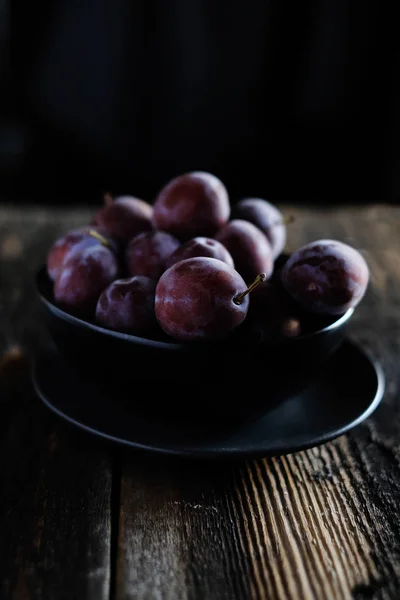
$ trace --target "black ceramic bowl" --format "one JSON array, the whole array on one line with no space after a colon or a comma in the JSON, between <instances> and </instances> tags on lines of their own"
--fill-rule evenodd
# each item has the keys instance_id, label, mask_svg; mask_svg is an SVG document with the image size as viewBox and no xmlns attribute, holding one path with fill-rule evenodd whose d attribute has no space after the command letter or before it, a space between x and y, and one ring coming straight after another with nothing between
<instances>
[{"instance_id":1,"label":"black ceramic bowl","mask_svg":"<svg viewBox=\"0 0 400 600\"><path fill-rule=\"evenodd\" d=\"M168 338L148 339L111 331L66 313L54 303L51 280L47 276L46 268L42 266L36 277L36 287L44 309L44 315L50 335L62 357L81 371L82 377L94 378L102 386L107 386L118 396L130 397L134 408L163 411L170 416L179 414L189 418L216 419L226 415L242 417L267 408L292 396L309 384L332 354L336 351L344 337L345 327L353 312L352 308L339 318L325 323L318 329L299 336L278 341L259 341L238 333L219 343L179 343Z\"/></svg>"}]
</instances>

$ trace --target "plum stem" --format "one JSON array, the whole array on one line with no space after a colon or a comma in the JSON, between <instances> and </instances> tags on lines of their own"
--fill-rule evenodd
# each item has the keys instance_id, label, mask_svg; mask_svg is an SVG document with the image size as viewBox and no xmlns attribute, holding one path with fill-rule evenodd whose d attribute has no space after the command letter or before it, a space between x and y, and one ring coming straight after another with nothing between
<instances>
[{"instance_id":1,"label":"plum stem","mask_svg":"<svg viewBox=\"0 0 400 600\"><path fill-rule=\"evenodd\" d=\"M95 238L101 242L101 244L108 248L110 248L110 245L107 239L102 235L96 231L92 229L90 229L88 233L89 233L89 235Z\"/></svg>"},{"instance_id":2,"label":"plum stem","mask_svg":"<svg viewBox=\"0 0 400 600\"><path fill-rule=\"evenodd\" d=\"M106 194L105 192L103 199L104 197L104 202L107 207L113 203L113 197L108 191Z\"/></svg>"},{"instance_id":3,"label":"plum stem","mask_svg":"<svg viewBox=\"0 0 400 600\"><path fill-rule=\"evenodd\" d=\"M242 304L244 298L259 285L265 281L266 279L266 274L264 273L259 273L253 282L245 291L235 295L233 299L233 302L238 305Z\"/></svg>"}]
</instances>

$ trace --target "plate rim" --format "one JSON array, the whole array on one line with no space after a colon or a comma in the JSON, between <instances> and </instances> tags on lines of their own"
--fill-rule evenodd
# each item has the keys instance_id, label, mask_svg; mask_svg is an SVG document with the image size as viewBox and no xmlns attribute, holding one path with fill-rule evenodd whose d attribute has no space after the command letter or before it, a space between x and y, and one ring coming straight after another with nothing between
<instances>
[{"instance_id":1,"label":"plate rim","mask_svg":"<svg viewBox=\"0 0 400 600\"><path fill-rule=\"evenodd\" d=\"M287 455L319 446L327 442L337 438L358 426L373 414L380 404L384 396L386 385L384 370L377 358L364 348L350 339L345 339L342 343L351 345L369 361L375 373L377 384L374 398L363 412L347 423L336 429L319 435L305 442L287 446L283 445L274 447L274 450L250 449L242 451L232 447L214 449L210 450L206 447L188 448L184 446L169 447L146 444L115 436L94 428L73 418L52 404L41 389L37 379L37 357L32 361L31 370L31 379L36 393L43 404L59 418L87 433L115 444L154 455L163 456L169 456L201 460L242 459L263 458Z\"/></svg>"}]
</instances>

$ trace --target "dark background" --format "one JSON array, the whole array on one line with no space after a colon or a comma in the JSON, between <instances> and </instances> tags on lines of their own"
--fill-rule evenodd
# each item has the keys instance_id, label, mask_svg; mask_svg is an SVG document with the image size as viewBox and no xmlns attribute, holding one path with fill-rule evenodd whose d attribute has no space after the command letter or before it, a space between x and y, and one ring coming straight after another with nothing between
<instances>
[{"instance_id":1,"label":"dark background","mask_svg":"<svg viewBox=\"0 0 400 600\"><path fill-rule=\"evenodd\" d=\"M188 170L208 170L222 178L234 200L242 195L259 195L278 202L399 202L400 69L398 23L395 4L364 1L210 0L92 0L46 0L38 3L21 0L0 0L1 91L0 96L0 195L5 198L46 203L98 202L103 192L130 193L151 200L168 179Z\"/></svg>"}]
</instances>

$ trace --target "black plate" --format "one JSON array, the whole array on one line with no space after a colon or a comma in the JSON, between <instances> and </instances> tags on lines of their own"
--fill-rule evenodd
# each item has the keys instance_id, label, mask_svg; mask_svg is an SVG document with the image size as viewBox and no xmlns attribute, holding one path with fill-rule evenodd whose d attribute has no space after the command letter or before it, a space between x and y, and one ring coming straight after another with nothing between
<instances>
[{"instance_id":1,"label":"black plate","mask_svg":"<svg viewBox=\"0 0 400 600\"><path fill-rule=\"evenodd\" d=\"M125 398L113 397L90 381L82 379L82 373L70 366L55 352L50 352L39 357L33 369L33 378L35 389L45 405L65 420L86 431L124 445L156 453L195 458L242 458L280 455L319 445L344 433L358 425L373 413L382 399L385 385L383 372L378 364L353 342L345 340L321 373L306 390L253 418L245 419L241 422L229 420L229 413L224 423L215 423L211 413L208 424L195 425L166 418L165 412L155 413L153 404L151 414L145 414L135 409L135 394L146 394L146 387L139 382L136 390L128 390ZM226 394L246 394L256 390L229 389L227 384ZM168 394L166 389L163 401L167 402ZM143 406L143 397L137 406Z\"/></svg>"}]
</instances>

